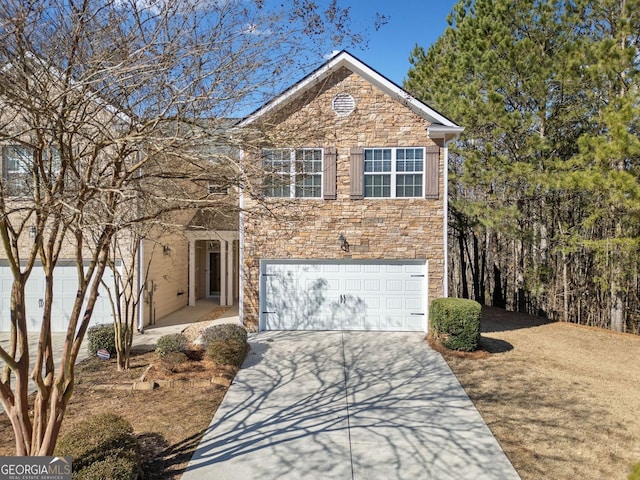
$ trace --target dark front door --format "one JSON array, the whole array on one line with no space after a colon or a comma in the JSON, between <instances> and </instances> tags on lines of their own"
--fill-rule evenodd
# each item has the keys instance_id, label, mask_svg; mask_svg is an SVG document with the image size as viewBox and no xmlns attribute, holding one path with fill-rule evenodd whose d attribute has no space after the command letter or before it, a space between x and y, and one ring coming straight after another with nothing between
<instances>
[{"instance_id":1,"label":"dark front door","mask_svg":"<svg viewBox=\"0 0 640 480\"><path fill-rule=\"evenodd\" d=\"M220 252L209 252L209 295L220 295L220 283L221 279L220 274Z\"/></svg>"}]
</instances>

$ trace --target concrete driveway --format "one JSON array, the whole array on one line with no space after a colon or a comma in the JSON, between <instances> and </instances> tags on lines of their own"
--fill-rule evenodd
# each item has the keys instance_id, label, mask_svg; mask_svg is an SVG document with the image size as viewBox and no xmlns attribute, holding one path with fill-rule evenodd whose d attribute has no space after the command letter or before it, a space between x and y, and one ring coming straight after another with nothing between
<instances>
[{"instance_id":1,"label":"concrete driveway","mask_svg":"<svg viewBox=\"0 0 640 480\"><path fill-rule=\"evenodd\" d=\"M495 479L506 480L519 478L497 442L442 357L426 345L423 334L408 333L338 332L265 332L251 336L251 351L208 429L183 476L182 480L219 479L461 479Z\"/></svg>"}]
</instances>

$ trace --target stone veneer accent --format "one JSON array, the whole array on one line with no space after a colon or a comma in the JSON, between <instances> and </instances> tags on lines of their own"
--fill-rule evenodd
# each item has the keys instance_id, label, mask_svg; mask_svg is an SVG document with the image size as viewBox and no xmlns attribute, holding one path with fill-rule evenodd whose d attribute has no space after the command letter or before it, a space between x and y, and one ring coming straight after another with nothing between
<instances>
[{"instance_id":1,"label":"stone veneer accent","mask_svg":"<svg viewBox=\"0 0 640 480\"><path fill-rule=\"evenodd\" d=\"M244 243L244 302L243 317L246 325L256 329L258 322L259 294L259 259L428 259L429 300L444 294L443 195L443 160L441 152L439 171L439 198L435 200L414 198L404 199L373 199L351 200L349 171L351 147L412 147L434 145L433 141L427 138L428 123L402 104L402 99L393 99L351 71L341 68L321 85L314 88L295 103L280 110L261 124L272 143L279 147L337 147L337 199L265 199L266 206L250 198L245 198ZM340 117L332 109L332 100L338 93L349 93L355 100L357 109L348 116ZM338 236L344 233L350 245L350 252L341 251Z\"/></svg>"}]
</instances>

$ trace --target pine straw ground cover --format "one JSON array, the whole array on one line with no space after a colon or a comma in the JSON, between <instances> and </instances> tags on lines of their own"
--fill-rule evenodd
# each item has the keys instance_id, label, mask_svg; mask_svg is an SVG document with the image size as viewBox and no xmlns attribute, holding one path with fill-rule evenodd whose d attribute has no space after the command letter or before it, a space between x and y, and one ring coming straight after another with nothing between
<instances>
[{"instance_id":1,"label":"pine straw ground cover","mask_svg":"<svg viewBox=\"0 0 640 480\"><path fill-rule=\"evenodd\" d=\"M523 480L536 479L626 480L635 462L640 462L640 337L565 323L548 323L539 318L489 308L483 310L481 352L468 355L443 352L445 358L498 440Z\"/></svg>"},{"instance_id":2,"label":"pine straw ground cover","mask_svg":"<svg viewBox=\"0 0 640 480\"><path fill-rule=\"evenodd\" d=\"M95 358L88 359L78 364L76 371L77 384L63 424L62 434L80 420L99 413L112 412L122 416L131 422L140 444L143 463L144 479L172 479L180 477L227 390L224 386L214 384L185 389L181 388L160 387L152 390L122 390L117 386L126 386L140 379L150 365L158 360L155 352L133 352L132 367L128 372L118 372L114 359L104 362ZM210 362L193 361L189 367L183 365L175 372L171 372L155 363L156 379L210 378L215 375L233 375L228 366L221 368ZM13 435L9 421L4 413L0 418L0 455L14 455Z\"/></svg>"},{"instance_id":3,"label":"pine straw ground cover","mask_svg":"<svg viewBox=\"0 0 640 480\"><path fill-rule=\"evenodd\" d=\"M115 360L103 361L93 357L80 362L76 368L76 386L67 411L61 434L83 419L99 413L111 412L120 415L130 421L137 436L141 451L143 479L177 479L181 476L227 390L228 386L206 382L212 378L232 380L238 368L227 365L218 365L207 358L201 350L194 349L187 352L189 361L177 364L160 360L155 352L133 351L131 361L131 369L125 372L118 372ZM6 415L2 413L0 417L0 456L15 454L12 429ZM173 386L162 385L152 390L135 390L130 388L133 383L141 380L152 381L172 380L178 384ZM198 386L185 386L184 381L198 382Z\"/></svg>"}]
</instances>

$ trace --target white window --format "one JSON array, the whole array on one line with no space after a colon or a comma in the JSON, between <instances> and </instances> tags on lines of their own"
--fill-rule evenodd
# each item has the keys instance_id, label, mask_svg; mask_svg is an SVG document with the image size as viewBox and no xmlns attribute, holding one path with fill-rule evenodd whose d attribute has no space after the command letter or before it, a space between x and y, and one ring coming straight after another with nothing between
<instances>
[{"instance_id":1,"label":"white window","mask_svg":"<svg viewBox=\"0 0 640 480\"><path fill-rule=\"evenodd\" d=\"M2 175L4 191L7 196L27 196L31 194L33 189L33 175L34 169L36 169L41 182L54 182L56 174L60 171L61 159L59 150L53 146L49 146L39 151L41 154L37 156L37 150L31 147L22 145L7 145L2 147Z\"/></svg>"},{"instance_id":2,"label":"white window","mask_svg":"<svg viewBox=\"0 0 640 480\"><path fill-rule=\"evenodd\" d=\"M272 149L263 151L263 167L266 172L264 183L264 195L270 197L297 198L319 198L322 194L322 165L323 153L322 149L305 148L301 149Z\"/></svg>"},{"instance_id":3,"label":"white window","mask_svg":"<svg viewBox=\"0 0 640 480\"><path fill-rule=\"evenodd\" d=\"M424 148L406 148L369 148L363 150L364 164L364 197L422 197L424 189Z\"/></svg>"},{"instance_id":4,"label":"white window","mask_svg":"<svg viewBox=\"0 0 640 480\"><path fill-rule=\"evenodd\" d=\"M2 165L4 186L4 190L7 195L14 196L18 196L27 194L31 191L32 177L31 173L34 163L34 150L30 147L15 145L10 145L2 147Z\"/></svg>"}]
</instances>

